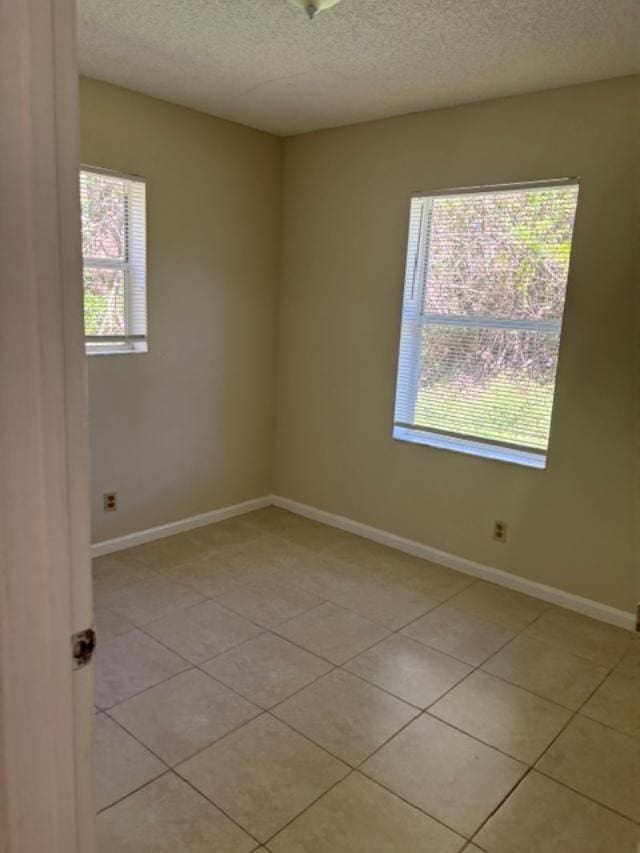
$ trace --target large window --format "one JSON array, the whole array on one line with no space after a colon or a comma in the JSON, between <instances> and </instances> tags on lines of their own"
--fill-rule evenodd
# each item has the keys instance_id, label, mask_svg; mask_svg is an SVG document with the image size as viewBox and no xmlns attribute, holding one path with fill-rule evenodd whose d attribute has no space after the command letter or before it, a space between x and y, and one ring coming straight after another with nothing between
<instances>
[{"instance_id":1,"label":"large window","mask_svg":"<svg viewBox=\"0 0 640 853\"><path fill-rule=\"evenodd\" d=\"M84 294L85 334L87 352L106 354L147 351L146 287L146 225L145 184L141 179L89 168L81 170L80 181Z\"/></svg>"},{"instance_id":2,"label":"large window","mask_svg":"<svg viewBox=\"0 0 640 853\"><path fill-rule=\"evenodd\" d=\"M578 190L577 182L568 180L525 185L459 190L412 198L393 436L394 438L545 468L551 423L558 356Z\"/></svg>"}]
</instances>

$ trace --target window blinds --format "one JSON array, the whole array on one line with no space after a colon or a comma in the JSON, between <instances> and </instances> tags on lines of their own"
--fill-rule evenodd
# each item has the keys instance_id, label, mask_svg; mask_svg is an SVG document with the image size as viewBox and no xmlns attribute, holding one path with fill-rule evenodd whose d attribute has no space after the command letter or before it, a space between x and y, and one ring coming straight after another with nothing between
<instances>
[{"instance_id":1,"label":"window blinds","mask_svg":"<svg viewBox=\"0 0 640 853\"><path fill-rule=\"evenodd\" d=\"M411 206L395 411L394 437L543 467L548 446L563 313L578 189L575 180L540 184L477 189L414 197Z\"/></svg>"},{"instance_id":2,"label":"window blinds","mask_svg":"<svg viewBox=\"0 0 640 853\"><path fill-rule=\"evenodd\" d=\"M146 289L146 211L145 184L143 180L119 174L92 169L82 169L80 176L80 184L85 320L85 334L88 352L147 351Z\"/></svg>"}]
</instances>

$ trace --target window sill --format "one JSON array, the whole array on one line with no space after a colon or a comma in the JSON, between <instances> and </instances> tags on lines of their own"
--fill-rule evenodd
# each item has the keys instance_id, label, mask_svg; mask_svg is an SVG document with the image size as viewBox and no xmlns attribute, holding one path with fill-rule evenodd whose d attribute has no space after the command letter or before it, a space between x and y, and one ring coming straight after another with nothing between
<instances>
[{"instance_id":1,"label":"window sill","mask_svg":"<svg viewBox=\"0 0 640 853\"><path fill-rule=\"evenodd\" d=\"M502 462L506 462L532 468L541 469L546 469L546 454L542 452L538 453L486 443L479 441L454 437L412 429L407 427L393 426L393 439L466 454Z\"/></svg>"},{"instance_id":2,"label":"window sill","mask_svg":"<svg viewBox=\"0 0 640 853\"><path fill-rule=\"evenodd\" d=\"M87 356L101 356L124 355L143 353L148 353L148 343L146 341L130 344L112 344L98 345L89 343L85 343L85 351Z\"/></svg>"}]
</instances>

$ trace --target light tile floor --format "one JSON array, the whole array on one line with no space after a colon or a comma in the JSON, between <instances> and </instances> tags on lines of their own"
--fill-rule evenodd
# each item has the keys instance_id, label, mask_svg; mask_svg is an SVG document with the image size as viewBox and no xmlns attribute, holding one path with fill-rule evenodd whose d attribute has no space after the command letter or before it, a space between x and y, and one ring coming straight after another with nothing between
<instances>
[{"instance_id":1,"label":"light tile floor","mask_svg":"<svg viewBox=\"0 0 640 853\"><path fill-rule=\"evenodd\" d=\"M629 633L271 507L258 512L94 560L94 584L99 647L96 657L96 759L99 853L457 853L638 853L640 849L640 641Z\"/></svg>"}]
</instances>

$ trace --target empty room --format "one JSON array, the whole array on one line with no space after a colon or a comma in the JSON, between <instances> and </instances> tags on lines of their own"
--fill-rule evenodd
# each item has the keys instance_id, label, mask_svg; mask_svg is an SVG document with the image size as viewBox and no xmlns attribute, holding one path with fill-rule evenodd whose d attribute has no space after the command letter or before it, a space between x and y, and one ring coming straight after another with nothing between
<instances>
[{"instance_id":1,"label":"empty room","mask_svg":"<svg viewBox=\"0 0 640 853\"><path fill-rule=\"evenodd\" d=\"M0 850L21 853L640 853L640 5L637 0L514 0L509 3L438 0L5 0L0 39Z\"/></svg>"}]
</instances>

